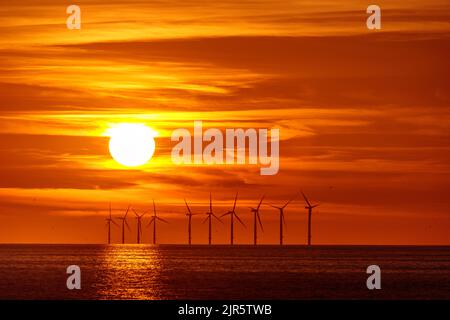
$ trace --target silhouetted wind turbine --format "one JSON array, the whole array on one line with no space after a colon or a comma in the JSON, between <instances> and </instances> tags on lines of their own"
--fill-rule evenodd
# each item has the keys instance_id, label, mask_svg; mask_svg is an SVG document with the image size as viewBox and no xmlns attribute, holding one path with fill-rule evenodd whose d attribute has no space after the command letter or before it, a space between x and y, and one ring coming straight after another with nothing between
<instances>
[{"instance_id":1,"label":"silhouetted wind turbine","mask_svg":"<svg viewBox=\"0 0 450 320\"><path fill-rule=\"evenodd\" d=\"M119 227L119 226L112 218L112 213L111 204L110 202L109 211L109 216L110 217L106 218L107 224L106 224L108 228L108 244L112 243L111 242L111 223Z\"/></svg>"},{"instance_id":2,"label":"silhouetted wind turbine","mask_svg":"<svg viewBox=\"0 0 450 320\"><path fill-rule=\"evenodd\" d=\"M163 222L165 223L169 223L165 219L158 217L156 213L156 208L154 200L153 201L153 211L154 213L148 225L146 226L151 226L149 225L153 224L153 244L156 244L156 221L158 220Z\"/></svg>"},{"instance_id":3,"label":"silhouetted wind turbine","mask_svg":"<svg viewBox=\"0 0 450 320\"><path fill-rule=\"evenodd\" d=\"M233 245L234 243L234 216L245 228L245 225L235 212L237 200L238 193L236 193L233 208L232 210L227 212L220 217L223 217L227 215L230 215L231 219L230 228L231 235L230 233L230 244Z\"/></svg>"},{"instance_id":4,"label":"silhouetted wind turbine","mask_svg":"<svg viewBox=\"0 0 450 320\"><path fill-rule=\"evenodd\" d=\"M257 243L257 222L258 222L260 226L262 231L264 231L263 228L263 226L260 218L259 211L261 205L264 199L264 196L263 196L260 201L257 207L258 208L254 208L250 207L251 211L254 215L254 245L258 244Z\"/></svg>"},{"instance_id":5,"label":"silhouetted wind turbine","mask_svg":"<svg viewBox=\"0 0 450 320\"><path fill-rule=\"evenodd\" d=\"M187 208L187 211L186 216L188 216L188 244L191 245L191 226L192 216L196 214L194 214L192 213L190 208L187 202L186 203L186 199L184 199L185 204Z\"/></svg>"},{"instance_id":6,"label":"silhouetted wind turbine","mask_svg":"<svg viewBox=\"0 0 450 320\"><path fill-rule=\"evenodd\" d=\"M291 199L285 204L281 207L271 205L271 207L275 208L279 210L280 218L280 245L283 245L283 225L285 224L284 211L284 210L291 201L293 201L293 199Z\"/></svg>"},{"instance_id":7,"label":"silhouetted wind turbine","mask_svg":"<svg viewBox=\"0 0 450 320\"><path fill-rule=\"evenodd\" d=\"M313 205L311 205L311 204L303 192L301 192L307 204L304 209L308 209L308 246L311 246L311 223L312 213L312 209L320 205L319 204Z\"/></svg>"},{"instance_id":8,"label":"silhouetted wind turbine","mask_svg":"<svg viewBox=\"0 0 450 320\"><path fill-rule=\"evenodd\" d=\"M140 244L140 238L142 234L142 228L141 221L142 217L147 213L145 212L140 215L133 209L134 214L136 215L137 223L137 244Z\"/></svg>"},{"instance_id":9,"label":"silhouetted wind turbine","mask_svg":"<svg viewBox=\"0 0 450 320\"><path fill-rule=\"evenodd\" d=\"M212 210L212 197L210 192L210 201L209 212L206 213L207 217L206 218L202 223L205 223L208 219L209 223L209 227L208 240L208 244L211 245L212 241L212 217L216 218L216 219L222 223L223 223L220 219L220 218L215 215Z\"/></svg>"},{"instance_id":10,"label":"silhouetted wind turbine","mask_svg":"<svg viewBox=\"0 0 450 320\"><path fill-rule=\"evenodd\" d=\"M126 220L126 218L130 208L130 206L129 205L124 216L122 217L117 218L117 219L122 220L122 244L126 243L125 242L125 225L130 232L130 228Z\"/></svg>"}]
</instances>

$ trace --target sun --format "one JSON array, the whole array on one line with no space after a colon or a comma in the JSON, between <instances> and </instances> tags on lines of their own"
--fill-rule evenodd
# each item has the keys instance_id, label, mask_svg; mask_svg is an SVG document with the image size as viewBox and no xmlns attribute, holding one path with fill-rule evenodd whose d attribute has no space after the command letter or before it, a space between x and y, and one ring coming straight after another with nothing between
<instances>
[{"instance_id":1,"label":"sun","mask_svg":"<svg viewBox=\"0 0 450 320\"><path fill-rule=\"evenodd\" d=\"M109 147L110 153L114 160L120 164L127 167L137 167L146 164L153 156L155 149L155 143L154 139L155 133L152 129L142 124L123 123L114 126L108 130L108 135L110 136Z\"/></svg>"}]
</instances>

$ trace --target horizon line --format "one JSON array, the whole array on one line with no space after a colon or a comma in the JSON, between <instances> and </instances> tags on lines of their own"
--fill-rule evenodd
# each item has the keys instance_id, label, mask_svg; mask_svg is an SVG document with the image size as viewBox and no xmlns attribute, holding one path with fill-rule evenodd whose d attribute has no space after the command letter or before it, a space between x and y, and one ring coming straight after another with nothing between
<instances>
[{"instance_id":1,"label":"horizon line","mask_svg":"<svg viewBox=\"0 0 450 320\"><path fill-rule=\"evenodd\" d=\"M184 246L188 247L197 246L204 246L209 247L218 246L237 247L241 246L256 247L263 246L286 247L293 246L310 248L317 247L346 247L350 246L359 247L450 247L450 243L448 244L316 244L309 246L306 244L285 244L281 245L276 243L272 244L259 244L255 245L250 243L246 244L233 244L233 245L224 243L212 244L205 243L203 244L166 243L161 244L143 243L124 243L126 244L118 243L113 243L109 244L105 243L30 243L0 243L0 246L9 245L87 245L110 246Z\"/></svg>"}]
</instances>

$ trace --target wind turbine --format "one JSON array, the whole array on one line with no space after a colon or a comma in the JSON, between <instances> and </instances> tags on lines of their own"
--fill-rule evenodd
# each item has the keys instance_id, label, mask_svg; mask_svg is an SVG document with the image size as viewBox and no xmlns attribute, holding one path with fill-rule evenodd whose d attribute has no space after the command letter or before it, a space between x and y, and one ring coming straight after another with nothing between
<instances>
[{"instance_id":1,"label":"wind turbine","mask_svg":"<svg viewBox=\"0 0 450 320\"><path fill-rule=\"evenodd\" d=\"M307 204L304 209L308 209L308 246L311 246L311 223L312 213L312 209L320 205L319 204L313 205L311 205L311 204L303 192L301 192Z\"/></svg>"},{"instance_id":2,"label":"wind turbine","mask_svg":"<svg viewBox=\"0 0 450 320\"><path fill-rule=\"evenodd\" d=\"M142 217L147 213L145 212L140 215L133 209L134 214L136 215L137 223L137 244L140 244L140 238L142 234L142 226L141 221Z\"/></svg>"},{"instance_id":3,"label":"wind turbine","mask_svg":"<svg viewBox=\"0 0 450 320\"><path fill-rule=\"evenodd\" d=\"M283 225L285 224L284 211L284 210L290 202L294 200L295 199L291 199L282 206L280 207L271 205L271 207L275 208L279 210L280 218L280 245L283 245Z\"/></svg>"},{"instance_id":4,"label":"wind turbine","mask_svg":"<svg viewBox=\"0 0 450 320\"><path fill-rule=\"evenodd\" d=\"M119 227L119 226L112 218L112 213L111 204L110 202L109 211L109 216L110 217L106 218L107 223L106 224L108 228L108 244L112 243L111 242L111 223Z\"/></svg>"},{"instance_id":5,"label":"wind turbine","mask_svg":"<svg viewBox=\"0 0 450 320\"><path fill-rule=\"evenodd\" d=\"M117 218L117 219L122 220L122 244L126 243L125 242L125 225L130 232L130 228L126 220L126 218L130 208L130 206L129 205L124 216L122 217Z\"/></svg>"},{"instance_id":6,"label":"wind turbine","mask_svg":"<svg viewBox=\"0 0 450 320\"><path fill-rule=\"evenodd\" d=\"M230 238L230 244L233 245L234 243L234 216L245 228L245 225L235 212L237 200L238 193L236 193L233 208L232 210L225 213L220 217L223 217L227 215L230 215L231 219L230 230L231 231Z\"/></svg>"},{"instance_id":7,"label":"wind turbine","mask_svg":"<svg viewBox=\"0 0 450 320\"><path fill-rule=\"evenodd\" d=\"M258 222L262 231L264 231L263 228L263 226L260 218L259 211L261 205L264 199L264 196L263 196L260 201L257 207L256 208L250 207L251 212L254 214L254 245L258 244L257 243L257 222Z\"/></svg>"},{"instance_id":8,"label":"wind turbine","mask_svg":"<svg viewBox=\"0 0 450 320\"><path fill-rule=\"evenodd\" d=\"M207 216L203 222L201 223L205 223L207 220L209 223L209 229L208 240L208 244L211 245L212 241L212 217L216 218L216 219L222 223L223 223L220 219L220 218L215 215L212 210L212 197L210 192L210 203L209 210L206 214Z\"/></svg>"},{"instance_id":9,"label":"wind turbine","mask_svg":"<svg viewBox=\"0 0 450 320\"><path fill-rule=\"evenodd\" d=\"M192 213L190 208L185 198L184 200L188 213L187 211L186 216L188 216L188 244L191 245L191 226L192 216L196 214L194 214Z\"/></svg>"},{"instance_id":10,"label":"wind turbine","mask_svg":"<svg viewBox=\"0 0 450 320\"><path fill-rule=\"evenodd\" d=\"M154 213L148 225L146 226L149 226L153 224L153 244L156 244L156 222L157 220L161 221L165 223L168 223L168 221L164 219L157 216L156 212L156 208L154 200L153 201L153 209Z\"/></svg>"}]
</instances>

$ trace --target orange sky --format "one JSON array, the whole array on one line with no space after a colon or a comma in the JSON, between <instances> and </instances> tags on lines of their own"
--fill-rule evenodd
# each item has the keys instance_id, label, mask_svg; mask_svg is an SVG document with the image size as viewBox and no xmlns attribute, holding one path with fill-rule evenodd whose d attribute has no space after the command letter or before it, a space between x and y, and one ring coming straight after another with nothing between
<instances>
[{"instance_id":1,"label":"orange sky","mask_svg":"<svg viewBox=\"0 0 450 320\"><path fill-rule=\"evenodd\" d=\"M172 222L161 226L158 238L162 243L180 243L186 240L183 198L191 202L195 212L205 213L210 190L218 214L225 212L232 204L234 193L239 190L238 212L248 228L236 227L236 243L250 243L252 238L249 205L256 205L261 195L265 193L268 205L282 203L302 188L314 202L321 202L313 217L313 243L321 244L450 244L450 200L448 196L450 169L450 78L450 3L446 1L376 1L382 9L382 31L368 31L365 25L367 2L363 1L235 1L205 2L199 1L75 1L82 9L82 30L66 29L66 1L1 0L0 13L0 178L0 242L101 243L106 239L105 219L110 201L117 216L130 204L139 209L149 209L154 197L162 216ZM206 127L280 127L280 172L275 176L259 176L259 168L246 166L175 166L170 159L170 131L182 127L191 128L194 120L203 120ZM142 122L159 132L156 152L151 162L137 171L118 166L110 157L105 133L109 126L123 122ZM306 243L306 212L300 199L286 210L286 243ZM263 243L277 243L277 212L263 205L262 217L266 229L259 240ZM194 218L194 243L206 243L208 226L202 224L203 216ZM227 244L229 236L228 218L223 225L215 224L213 241ZM134 242L135 219L129 219L133 232L126 237ZM150 228L144 229L144 242L150 242ZM119 229L113 229L113 241L119 241Z\"/></svg>"}]
</instances>

